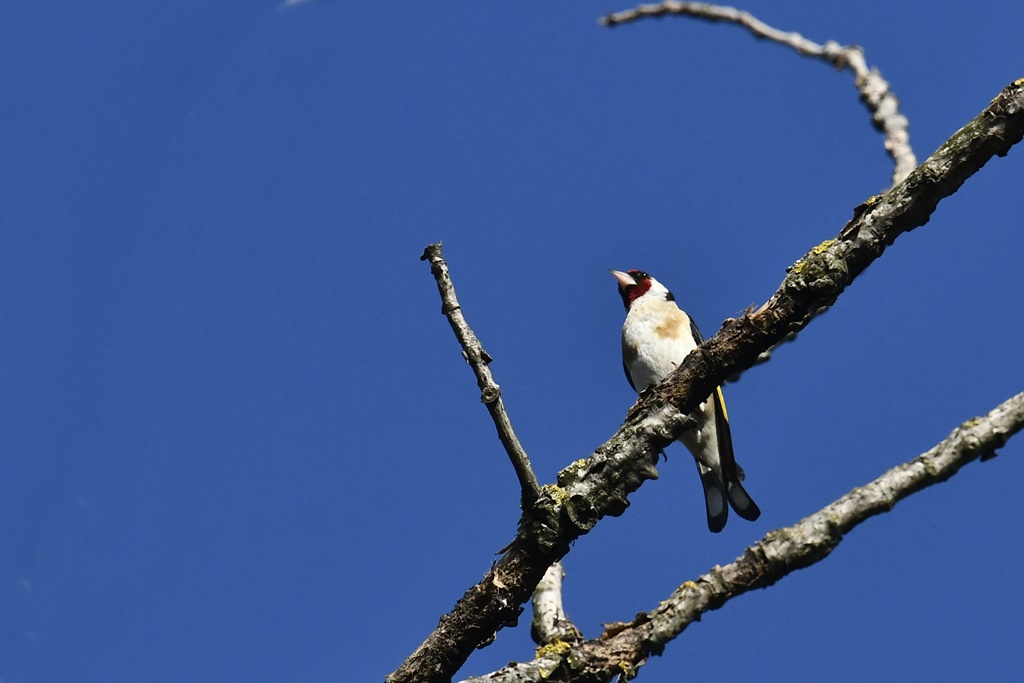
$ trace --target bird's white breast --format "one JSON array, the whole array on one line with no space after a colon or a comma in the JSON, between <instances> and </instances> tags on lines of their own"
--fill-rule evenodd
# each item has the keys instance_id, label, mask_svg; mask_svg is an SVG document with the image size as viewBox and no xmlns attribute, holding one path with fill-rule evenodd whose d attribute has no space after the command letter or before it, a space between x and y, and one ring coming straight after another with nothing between
<instances>
[{"instance_id":1,"label":"bird's white breast","mask_svg":"<svg viewBox=\"0 0 1024 683\"><path fill-rule=\"evenodd\" d=\"M692 333L690 318L671 301L645 301L644 297L634 302L626 317L622 332L624 358L634 387L639 392L664 379L697 345Z\"/></svg>"}]
</instances>

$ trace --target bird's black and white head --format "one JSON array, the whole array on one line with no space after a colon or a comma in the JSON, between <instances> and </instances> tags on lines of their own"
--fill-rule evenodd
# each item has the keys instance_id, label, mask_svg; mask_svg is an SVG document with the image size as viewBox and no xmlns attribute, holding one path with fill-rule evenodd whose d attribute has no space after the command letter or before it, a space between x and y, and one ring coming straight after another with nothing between
<instances>
[{"instance_id":1,"label":"bird's black and white head","mask_svg":"<svg viewBox=\"0 0 1024 683\"><path fill-rule=\"evenodd\" d=\"M611 269L611 274L617 279L619 293L627 312L637 300L675 301L674 296L666 287L644 271L634 269L625 272Z\"/></svg>"}]
</instances>

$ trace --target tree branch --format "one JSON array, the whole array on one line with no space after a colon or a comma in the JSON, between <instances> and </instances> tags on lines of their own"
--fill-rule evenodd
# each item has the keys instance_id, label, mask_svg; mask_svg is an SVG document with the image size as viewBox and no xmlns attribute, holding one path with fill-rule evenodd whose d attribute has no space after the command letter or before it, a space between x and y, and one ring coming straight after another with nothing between
<instances>
[{"instance_id":1,"label":"tree branch","mask_svg":"<svg viewBox=\"0 0 1024 683\"><path fill-rule=\"evenodd\" d=\"M843 46L833 40L821 45L807 39L797 32L787 32L771 27L747 12L731 7L695 2L681 2L666 0L658 4L641 5L633 9L607 15L599 20L600 24L611 27L648 18L658 18L668 15L695 17L713 22L723 21L744 27L757 38L765 39L791 48L802 55L822 59L840 71L847 67L854 75L854 84L870 114L874 125L884 136L884 147L894 162L892 185L903 181L918 163L909 142L908 121L898 110L899 99L891 92L889 84L876 68L868 68L862 48L858 46ZM793 332L760 354L755 365L767 362L778 347L795 340L797 334ZM803 325L829 309L827 305L808 313ZM738 373L729 377L727 381L734 382L741 377Z\"/></svg>"},{"instance_id":2,"label":"tree branch","mask_svg":"<svg viewBox=\"0 0 1024 683\"><path fill-rule=\"evenodd\" d=\"M532 603L534 617L531 624L531 635L538 646L549 646L561 643L575 643L582 640L582 634L564 612L562 596L562 580L564 576L564 570L561 562L555 562L548 568L533 594Z\"/></svg>"},{"instance_id":3,"label":"tree branch","mask_svg":"<svg viewBox=\"0 0 1024 683\"><path fill-rule=\"evenodd\" d=\"M564 648L558 681L608 681L627 670L631 678L651 654L660 654L666 644L709 611L718 609L731 599L755 589L770 586L787 575L825 559L847 533L871 517L887 512L899 501L919 491L948 479L970 462L990 456L1024 427L1024 392L1005 401L983 417L966 421L935 447L912 460L893 468L868 484L854 490L793 526L773 531L745 551L741 557L724 567L716 567L695 581L687 581L653 611L639 616L630 623L611 625L601 637ZM539 683L550 679L551 673L560 668L547 651L533 662L513 665L483 677L467 679L464 683Z\"/></svg>"},{"instance_id":4,"label":"tree branch","mask_svg":"<svg viewBox=\"0 0 1024 683\"><path fill-rule=\"evenodd\" d=\"M638 407L614 436L585 460L577 461L558 474L558 486L543 486L541 498L523 514L515 540L479 584L469 589L450 613L443 616L436 630L386 681L390 683L449 680L476 646L488 641L500 627L514 623L548 566L566 554L571 542L591 529L601 517L621 514L629 504L627 497L647 479L657 478L656 455L679 435L688 414L732 373L750 367L762 351L807 324L807 313L835 301L842 291L902 234L925 224L940 201L953 193L992 157L1005 155L1024 135L1024 77L1006 87L973 121L956 133L899 185L859 206L837 238L818 245L790 268L778 291L758 311L727 322L717 334L691 353L663 383L641 398Z\"/></svg>"},{"instance_id":5,"label":"tree branch","mask_svg":"<svg viewBox=\"0 0 1024 683\"><path fill-rule=\"evenodd\" d=\"M442 245L439 241L426 247L420 260L429 261L442 301L442 312L448 320L463 350L463 355L474 371L481 393L481 401L486 405L497 430L499 438L511 461L520 483L523 509L532 504L540 496L540 486L526 453L516 435L502 401L500 389L494 379L488 365L492 360L466 321L456 296L455 289L442 253Z\"/></svg>"},{"instance_id":6,"label":"tree branch","mask_svg":"<svg viewBox=\"0 0 1024 683\"><path fill-rule=\"evenodd\" d=\"M785 32L767 25L749 13L731 7L695 2L680 2L673 0L666 0L657 4L641 5L633 9L607 15L599 20L600 24L611 27L648 18L658 18L668 15L684 15L708 20L714 22L723 21L743 26L756 37L769 40L791 48L803 55L822 59L838 69L848 68L855 76L854 83L860 94L860 98L871 114L873 125L884 134L885 149L894 162L893 185L902 181L918 164L909 142L908 121L898 110L898 99L891 91L888 83L877 69L868 68L862 49L858 46L843 46L833 40L821 45L807 39L795 32Z\"/></svg>"}]
</instances>

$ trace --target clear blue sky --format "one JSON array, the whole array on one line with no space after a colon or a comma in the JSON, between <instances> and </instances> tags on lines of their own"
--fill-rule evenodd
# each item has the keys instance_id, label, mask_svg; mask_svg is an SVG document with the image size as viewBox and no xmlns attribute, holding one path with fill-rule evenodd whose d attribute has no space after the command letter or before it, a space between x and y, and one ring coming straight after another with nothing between
<instances>
[{"instance_id":1,"label":"clear blue sky","mask_svg":"<svg viewBox=\"0 0 1024 683\"><path fill-rule=\"evenodd\" d=\"M0 6L0 232L0 682L225 681L376 681L397 666L511 540L518 514L518 487L439 305L421 249L442 239L466 314L492 356L509 411L543 481L611 436L634 399L619 366L620 303L608 268L644 268L666 283L706 332L774 291L791 262L842 227L858 203L887 187L892 167L847 75L731 28L672 18L609 30L595 25L599 14L628 5L573 3L310 3L286 10L271 1L73 3L38 0ZM603 522L567 556L566 609L587 635L657 605L674 587L937 443L955 426L1024 388L1021 198L1024 147L992 163L940 207L928 225L904 237L796 342L728 388L737 454L763 515L755 524L734 518L720 536L706 530L699 484L689 456L677 446L623 517ZM856 529L828 560L709 614L646 666L642 680L1004 680L1020 672L1024 446L1017 440L1000 454ZM766 21L816 40L861 44L900 96L917 154L926 156L1024 71L1024 4L1006 0L975 8L930 2L775 3L759 0L742 5ZM525 623L472 657L462 675L479 674L533 654Z\"/></svg>"}]
</instances>

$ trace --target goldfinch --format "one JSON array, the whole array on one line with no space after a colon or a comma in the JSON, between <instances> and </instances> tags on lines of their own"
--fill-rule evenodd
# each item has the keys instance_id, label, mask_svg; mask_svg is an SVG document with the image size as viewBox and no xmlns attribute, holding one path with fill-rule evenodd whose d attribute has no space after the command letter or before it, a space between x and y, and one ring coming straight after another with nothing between
<instances>
[{"instance_id":1,"label":"goldfinch","mask_svg":"<svg viewBox=\"0 0 1024 683\"><path fill-rule=\"evenodd\" d=\"M626 272L612 270L627 313L622 330L623 366L630 385L638 394L659 383L703 341L698 329L689 316L678 307L672 294L665 286L643 271L633 270ZM695 459L704 490L708 526L711 532L720 532L726 524L730 505L740 517L752 521L759 517L760 511L741 484L743 473L735 462L730 429L722 391L720 387L691 414L697 421L696 427L683 433L679 438Z\"/></svg>"}]
</instances>

